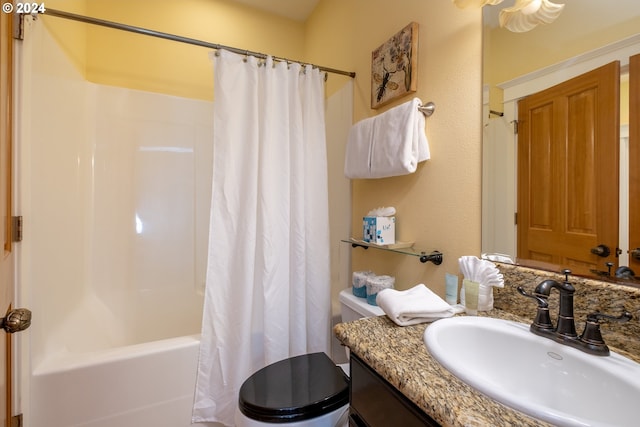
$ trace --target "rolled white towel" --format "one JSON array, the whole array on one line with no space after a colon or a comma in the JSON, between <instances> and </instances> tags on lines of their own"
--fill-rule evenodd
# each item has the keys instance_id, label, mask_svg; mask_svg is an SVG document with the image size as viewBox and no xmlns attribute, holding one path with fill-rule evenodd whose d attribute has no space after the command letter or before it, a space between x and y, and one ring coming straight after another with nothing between
<instances>
[{"instance_id":1,"label":"rolled white towel","mask_svg":"<svg viewBox=\"0 0 640 427\"><path fill-rule=\"evenodd\" d=\"M393 289L384 289L378 293L376 301L377 304L393 322L401 326L405 326L434 321L441 318L452 317L455 313L454 308L423 284L419 284L405 291L400 291Z\"/></svg>"}]
</instances>

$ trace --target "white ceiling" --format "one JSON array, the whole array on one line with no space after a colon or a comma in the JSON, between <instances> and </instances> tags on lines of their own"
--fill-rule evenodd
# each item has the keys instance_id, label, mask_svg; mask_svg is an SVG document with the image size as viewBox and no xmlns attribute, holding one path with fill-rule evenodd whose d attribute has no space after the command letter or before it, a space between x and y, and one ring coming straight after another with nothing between
<instances>
[{"instance_id":1,"label":"white ceiling","mask_svg":"<svg viewBox=\"0 0 640 427\"><path fill-rule=\"evenodd\" d=\"M315 8L319 0L232 0L250 6L254 8L269 12L301 22L305 21Z\"/></svg>"}]
</instances>

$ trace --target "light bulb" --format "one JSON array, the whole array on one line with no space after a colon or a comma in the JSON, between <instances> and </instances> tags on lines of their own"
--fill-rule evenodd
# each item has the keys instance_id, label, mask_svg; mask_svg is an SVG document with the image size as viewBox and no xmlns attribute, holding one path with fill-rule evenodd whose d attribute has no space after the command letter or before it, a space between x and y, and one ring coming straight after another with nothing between
<instances>
[{"instance_id":1,"label":"light bulb","mask_svg":"<svg viewBox=\"0 0 640 427\"><path fill-rule=\"evenodd\" d=\"M526 6L521 9L520 9L523 14L528 15L536 13L540 8L542 3L542 0L532 0Z\"/></svg>"},{"instance_id":2,"label":"light bulb","mask_svg":"<svg viewBox=\"0 0 640 427\"><path fill-rule=\"evenodd\" d=\"M548 24L552 22L557 18L564 8L564 4L557 4L553 3L549 0L516 0L515 6L511 7L505 8L500 11L499 18L500 26L514 32L525 32L534 28L540 24Z\"/></svg>"}]
</instances>

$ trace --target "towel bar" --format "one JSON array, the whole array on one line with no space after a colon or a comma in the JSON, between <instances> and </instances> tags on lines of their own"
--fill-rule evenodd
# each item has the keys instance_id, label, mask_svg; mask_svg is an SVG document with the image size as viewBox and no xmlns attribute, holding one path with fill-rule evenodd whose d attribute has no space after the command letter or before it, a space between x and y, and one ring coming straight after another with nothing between
<instances>
[{"instance_id":1,"label":"towel bar","mask_svg":"<svg viewBox=\"0 0 640 427\"><path fill-rule=\"evenodd\" d=\"M434 113L435 109L435 104L432 102L427 102L426 104L418 106L418 110L424 114L427 117L431 116Z\"/></svg>"},{"instance_id":2,"label":"towel bar","mask_svg":"<svg viewBox=\"0 0 640 427\"><path fill-rule=\"evenodd\" d=\"M342 242L351 244L352 248L357 248L359 247L365 249L372 248L407 255L418 257L420 262L423 263L431 262L435 265L439 265L442 264L444 256L440 251L434 250L429 253L418 249L414 249L413 246L396 248L377 245L372 243L354 239L354 238L341 240Z\"/></svg>"},{"instance_id":3,"label":"towel bar","mask_svg":"<svg viewBox=\"0 0 640 427\"><path fill-rule=\"evenodd\" d=\"M443 254L436 250L431 253L427 254L423 251L420 257L420 262L425 263L429 261L436 265L440 265L443 261Z\"/></svg>"}]
</instances>

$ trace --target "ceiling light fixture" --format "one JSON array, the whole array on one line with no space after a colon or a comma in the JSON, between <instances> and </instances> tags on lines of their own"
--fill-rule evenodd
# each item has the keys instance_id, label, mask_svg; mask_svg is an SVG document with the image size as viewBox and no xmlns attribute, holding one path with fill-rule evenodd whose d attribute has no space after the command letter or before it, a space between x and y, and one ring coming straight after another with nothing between
<instances>
[{"instance_id":1,"label":"ceiling light fixture","mask_svg":"<svg viewBox=\"0 0 640 427\"><path fill-rule=\"evenodd\" d=\"M558 17L564 8L564 4L555 4L548 0L516 0L515 6L509 8L505 8L499 12L499 21L501 26L513 32L525 32L530 30L541 24L550 24Z\"/></svg>"},{"instance_id":2,"label":"ceiling light fixture","mask_svg":"<svg viewBox=\"0 0 640 427\"><path fill-rule=\"evenodd\" d=\"M511 7L507 7L501 10L499 16L500 26L514 32L525 32L530 30L541 24L549 24L556 20L564 8L565 4L557 4L547 0L515 0L515 4ZM460 8L465 8L471 6L482 7L486 5L495 5L500 3L504 0L452 0L454 4Z\"/></svg>"},{"instance_id":3,"label":"ceiling light fixture","mask_svg":"<svg viewBox=\"0 0 640 427\"><path fill-rule=\"evenodd\" d=\"M521 7L521 9L520 9L523 14L528 15L538 12L542 4L542 0L532 0L527 4Z\"/></svg>"},{"instance_id":4,"label":"ceiling light fixture","mask_svg":"<svg viewBox=\"0 0 640 427\"><path fill-rule=\"evenodd\" d=\"M460 8L463 9L470 6L481 7L488 5L496 5L502 2L504 0L453 0L453 3Z\"/></svg>"}]
</instances>

